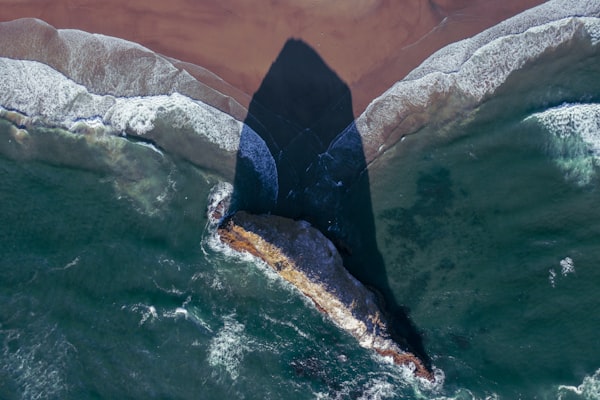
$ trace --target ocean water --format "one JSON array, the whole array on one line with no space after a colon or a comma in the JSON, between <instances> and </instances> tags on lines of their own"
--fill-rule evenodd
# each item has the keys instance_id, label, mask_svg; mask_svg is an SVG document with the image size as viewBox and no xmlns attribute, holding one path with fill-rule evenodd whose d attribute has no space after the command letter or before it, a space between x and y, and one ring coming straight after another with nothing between
<instances>
[{"instance_id":1,"label":"ocean water","mask_svg":"<svg viewBox=\"0 0 600 400\"><path fill-rule=\"evenodd\" d=\"M160 215L146 213L130 198L118 196L111 176L94 171L45 163L16 161L2 158L1 265L1 334L0 397L4 399L37 398L222 398L345 398L414 391L398 369L377 359L324 317L294 289L278 280L264 265L213 250L205 227L204 208L212 182L191 166L179 165L176 173L171 173L175 194Z\"/></svg>"},{"instance_id":2,"label":"ocean water","mask_svg":"<svg viewBox=\"0 0 600 400\"><path fill-rule=\"evenodd\" d=\"M513 74L498 93L466 118L444 127L430 127L407 139L372 168L371 178L379 242L395 292L423 333L436 365L446 372L446 389L467 387L478 399L497 394L500 398L598 398L598 378L600 351L597 344L598 308L600 214L595 205L599 202L598 113L598 57L584 48L569 45ZM570 392L565 386L578 386L585 380L585 386Z\"/></svg>"},{"instance_id":3,"label":"ocean water","mask_svg":"<svg viewBox=\"0 0 600 400\"><path fill-rule=\"evenodd\" d=\"M445 376L443 385L430 386L373 354L328 320L305 298L256 260L230 252L216 244L205 215L210 190L223 179L213 168L193 165L180 154L126 137L65 131L32 123L25 133L0 119L0 399L200 398L305 399L600 399L600 349L598 345L600 262L600 95L600 61L597 49L584 39L557 46L516 72L475 110L445 122L427 125L388 150L370 166L369 177L378 248L383 258L390 287L423 336L426 351ZM176 105L171 112L157 116L151 128L143 117L137 121L159 138L171 134ZM194 149L196 160L211 159L211 147ZM112 116L123 111L109 98ZM210 121L211 132L218 131L218 124Z\"/></svg>"}]
</instances>

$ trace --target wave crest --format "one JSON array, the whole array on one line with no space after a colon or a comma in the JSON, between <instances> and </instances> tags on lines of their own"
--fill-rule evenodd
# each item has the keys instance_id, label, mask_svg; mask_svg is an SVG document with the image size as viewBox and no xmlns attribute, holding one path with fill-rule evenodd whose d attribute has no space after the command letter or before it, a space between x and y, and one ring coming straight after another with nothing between
<instances>
[{"instance_id":1,"label":"wave crest","mask_svg":"<svg viewBox=\"0 0 600 400\"><path fill-rule=\"evenodd\" d=\"M361 116L357 118L356 125L361 135L365 149L365 155L368 162L374 160L379 154L395 144L405 136L415 133L426 125L442 128L457 117L471 112L486 99L492 96L512 73L560 46L575 41L583 41L595 46L600 42L600 4L585 3L575 5L562 0L549 2L514 17L471 38L449 45L435 53L405 78L394 85L378 98L374 99Z\"/></svg>"},{"instance_id":2,"label":"wave crest","mask_svg":"<svg viewBox=\"0 0 600 400\"><path fill-rule=\"evenodd\" d=\"M565 173L567 179L575 182L581 186L589 184L595 175L596 169L600 164L600 104L564 104L558 107L551 108L542 112L533 114L524 121L532 121L540 125L549 135L548 151L555 162Z\"/></svg>"}]
</instances>

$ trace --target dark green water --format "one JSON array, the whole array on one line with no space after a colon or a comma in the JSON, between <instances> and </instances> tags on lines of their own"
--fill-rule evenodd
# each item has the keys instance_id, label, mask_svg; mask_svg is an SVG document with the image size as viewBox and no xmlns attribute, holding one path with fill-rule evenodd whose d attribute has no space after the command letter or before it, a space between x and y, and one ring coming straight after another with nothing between
<instances>
[{"instance_id":1,"label":"dark green water","mask_svg":"<svg viewBox=\"0 0 600 400\"><path fill-rule=\"evenodd\" d=\"M416 325L423 329L436 362L446 373L446 386L479 387L478 396L494 392L505 398L529 398L544 392L553 399L552 386L561 383L575 383L597 370L600 351L596 344L600 317L595 311L599 305L597 286L600 281L598 237L600 233L598 178L594 176L584 188L566 180L565 174L547 155L544 132L526 124L509 122L500 128L484 124L468 127L474 131L465 137L442 141L433 147L429 146L394 163L402 178L375 179L381 187L397 188L375 203L379 205L379 240L397 296L409 307ZM561 261L568 257L573 260L575 272L562 274ZM556 275L551 281L552 270Z\"/></svg>"},{"instance_id":2,"label":"dark green water","mask_svg":"<svg viewBox=\"0 0 600 400\"><path fill-rule=\"evenodd\" d=\"M176 191L162 214L151 216L140 213L133 201L117 197L110 175L42 163L0 159L2 182L0 218L0 276L2 356L0 382L1 398L243 398L314 398L319 394L336 398L379 398L463 396L481 398L495 393L504 398L557 398L559 384L576 385L599 368L600 350L596 345L599 299L597 295L600 221L598 177L583 187L569 180L548 154L547 135L540 127L516 119L497 126L497 122L471 123L469 135L425 143L408 143L409 154L389 160L384 174L374 174L373 194L380 246L394 291L424 334L429 353L446 375L446 384L439 394L416 389L393 367L383 364L324 318L292 290L259 267L243 260L234 261L203 246L205 201L212 182L191 167L181 163L172 175ZM576 271L562 276L560 261L571 256ZM557 272L552 285L549 270Z\"/></svg>"},{"instance_id":3,"label":"dark green water","mask_svg":"<svg viewBox=\"0 0 600 400\"><path fill-rule=\"evenodd\" d=\"M599 92L596 87L597 67L591 67L592 57L539 64L512 77L497 97L481 106L474 118L443 130L427 128L418 135L406 139L402 146L375 165L371 177L380 248L388 267L388 274L400 302L408 307L416 325L422 329L435 363L446 372L446 389L468 387L479 399L494 393L503 398L599 398L598 372L593 382L589 378L599 368L600 350L597 344L597 333L600 326L598 287L600 280L600 227L598 163L589 147L577 135L561 139L534 117L536 111L560 105L565 101L595 101ZM596 117L584 113L578 113L565 127L583 132ZM578 397L559 385L579 385L587 375L587 392ZM531 76L549 76L551 84L541 85ZM590 73L578 75L564 65ZM591 133L599 133L592 123Z\"/></svg>"},{"instance_id":4,"label":"dark green water","mask_svg":"<svg viewBox=\"0 0 600 400\"><path fill-rule=\"evenodd\" d=\"M382 362L333 325L295 291L262 266L211 249L204 215L208 192L218 179L182 161L130 142L110 144L49 135L51 131L30 132L33 143L39 143L34 161L20 158L10 149L8 124L0 124L0 186L0 399L83 399L128 398L213 399L224 398L269 399L293 398L386 399L407 398L600 399L599 295L600 271L600 177L594 154L578 137L560 139L532 115L567 102L599 103L597 56L582 48L571 60L555 56L528 67L474 114L445 129L429 127L390 151L372 166L370 178L378 245L385 262L390 287L422 333L427 351L446 377L443 388L423 389L395 367ZM551 76L545 85L532 77Z\"/></svg>"},{"instance_id":5,"label":"dark green water","mask_svg":"<svg viewBox=\"0 0 600 400\"><path fill-rule=\"evenodd\" d=\"M395 368L375 360L370 352L359 347L354 339L339 330L293 290L275 279L265 268L211 251L208 245L201 245L204 233L204 209L211 182L187 165L179 165L173 177L177 191L159 217L142 214L134 201L118 197L109 175L35 162L17 162L1 158L2 183L0 289L2 307L0 313L0 339L2 355L0 366L0 397L4 399L35 398L251 398L314 398L319 395L336 397L359 396L367 392L382 393L414 392Z\"/></svg>"}]
</instances>

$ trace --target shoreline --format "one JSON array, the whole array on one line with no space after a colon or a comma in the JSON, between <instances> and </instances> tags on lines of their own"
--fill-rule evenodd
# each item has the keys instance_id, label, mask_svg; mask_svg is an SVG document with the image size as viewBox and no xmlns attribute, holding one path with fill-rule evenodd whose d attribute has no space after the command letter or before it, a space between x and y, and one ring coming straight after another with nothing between
<instances>
[{"instance_id":1,"label":"shoreline","mask_svg":"<svg viewBox=\"0 0 600 400\"><path fill-rule=\"evenodd\" d=\"M72 131L75 126L96 131L100 122L103 128L101 132L116 135L129 135L150 140L159 147L184 157L195 164L217 170L226 177L233 176L235 158L246 109L234 99L195 80L190 74L175 67L172 61L136 44L119 39L75 31L56 30L40 20L24 20L0 24L0 63L5 66L18 64L22 67L4 67L4 95L0 100L2 109L19 112L40 124L46 123ZM360 133L368 165L408 136L428 125L442 129L445 123L473 111L481 101L493 95L512 73L560 45L576 39L588 41L595 46L600 40L595 33L600 21L600 7L585 5L573 10L562 9L564 1L551 1L547 6L520 15L474 37L448 46L434 54L404 79L396 83L379 97L373 100L362 114L333 141L332 148L344 145L345 135ZM221 166L217 157L207 163L193 153L192 143L207 145L229 160ZM100 58L108 61L100 67L96 67L91 75L82 66L81 59L101 44ZM72 96L49 102L30 102L31 98L46 93L57 93L56 87L67 87ZM11 42L20 34L25 34L39 47L24 48ZM200 122L193 111L199 107L212 116L208 125ZM501 63L503 53L514 51L519 50L509 66ZM166 124L176 124L176 135L161 133ZM27 92L27 81L33 79L41 84ZM112 110L115 104L128 105L127 110ZM52 58L57 48L64 57ZM81 51L83 45L91 46L87 53ZM568 17L574 14L587 15L592 17ZM121 60L131 60L125 67ZM156 87L146 82L160 82ZM214 79L219 79L216 75L206 72Z\"/></svg>"},{"instance_id":2,"label":"shoreline","mask_svg":"<svg viewBox=\"0 0 600 400\"><path fill-rule=\"evenodd\" d=\"M61 158L65 159L71 156L75 156L84 161L97 160L93 157L86 157L83 151L79 152L75 146L55 146L59 151L53 151L53 147L43 146L42 135L46 134L43 140L54 141L58 144L68 143L68 141L77 141L80 150L86 145L90 146L89 154L95 153L105 145L106 150L104 154L99 155L103 162L112 167L119 168L119 164L107 158L107 153L117 157L123 166L132 166L136 160L135 155L139 155L139 160L147 160L149 155L155 160L156 170L165 175L159 186L155 185L151 196L140 187L135 187L125 190L121 187L114 190L121 190L126 197L132 197L133 190L141 192L140 199L145 200L155 198L157 201L144 208L149 215L154 209L159 210L163 203L172 208L174 214L180 214L181 208L173 206L178 203L171 202L169 189L175 190L175 186L166 186L164 182L169 182L170 175L166 176L168 161L174 158L182 158L185 162L189 161L200 166L200 168L207 168L210 163L220 168L217 179L224 177L231 171L235 171L234 148L239 142L235 140L238 136L241 124L240 120L233 117L218 106L219 111L214 111L211 117L198 117L201 122L206 122L206 126L201 124L185 126L182 121L194 121L190 118L197 114L204 115L198 112L196 106L208 113L213 111L206 111L203 107L211 101L206 98L197 101L177 93L164 93L160 92L150 95L142 95L138 92L142 86L136 86L132 97L127 96L125 92L121 93L121 97L104 93L103 100L98 100L93 109L83 119L77 112L85 108L88 103L78 101L92 99L96 102L101 96L94 92L103 91L102 85L97 86L94 91L88 89L83 85L84 92L71 98L78 100L65 102L62 108L56 106L60 103L48 99L48 95L43 94L46 89L41 90L39 95L33 98L35 102L29 100L19 103L14 107L7 109L3 100L9 98L21 90L32 89L34 93L49 82L28 78L19 82L14 76L25 76L33 69L32 65L41 66L43 64L32 62L22 62L3 58L0 53L0 76L4 75L4 85L5 91L4 95L0 95L0 125L6 121L11 121L10 132L3 136L4 145L0 147L0 158L7 154L5 150L15 150L16 158L22 153L38 149L41 156L50 155L60 160L59 165L68 168L68 164L63 164ZM506 24L498 26L493 32L486 32L471 39L451 45L432 56L417 68L412 71L407 78L395 84L373 101L365 113L356 119L355 129L363 134L362 138L365 144L365 153L368 157L372 157L373 164L369 168L368 174L371 184L367 186L373 199L372 203L382 209L397 205L406 205L399 201L391 205L384 202L385 197L402 198L402 194L398 195L399 191L379 193L374 182L384 182L376 178L376 172L393 171L394 174L406 172L401 168L392 168L395 164L391 163L387 164L387 160L397 157L394 161L402 159L404 155L409 154L412 139L423 138L423 142L433 142L432 137L444 136L444 129L448 129L448 123L458 125L464 122L461 117L465 116L469 117L474 116L475 121L486 113L481 110L493 108L496 104L506 105L500 100L505 96L520 93L511 82L523 80L523 75L534 78L536 75L532 73L530 68L532 64L544 65L555 60L563 60L563 64L570 61L570 58L560 58L561 52L555 52L556 47L565 53L575 49L580 43L588 47L595 55L600 46L600 18L582 18L558 19L551 24L544 24L541 16L534 20L523 18L519 19L521 24ZM445 338L447 331L433 331L441 322L432 317L422 325L423 319L418 326L426 327L423 332L430 334L428 345L438 343L438 347L433 346L436 365L448 372L448 376L452 377L456 370L447 367L451 365L464 372L464 366L478 366L479 360L470 363L459 357L457 362L439 349L444 347L446 343L439 337ZM579 119L573 119L574 115L591 115L589 110L597 110L598 98L594 98L594 104L593 108L574 103L573 107L553 108L531 115L536 120L531 123L544 124L544 118L552 118L551 126L557 125L557 122L574 121L576 126L580 126ZM392 363L392 359L397 364L411 366L411 362L419 370L419 365L415 361L413 354L420 354L413 352L408 354L385 348L374 348L379 355L373 354L377 361L385 366ZM301 269L301 267L295 266L288 256L283 261L274 256L275 263L269 255L253 254L268 264L281 276L282 270ZM402 286L398 285L399 280L410 274L400 274L400 270L395 270L396 276L389 275L394 281L396 293L402 293L408 299L418 299L419 291L415 291L410 285ZM139 176L155 177L156 173L144 165L140 164L132 170L125 169L120 173L125 178L135 177L137 183ZM70 118L66 124L64 134L56 134L57 129L49 129L44 132L35 132L41 125L55 121L59 124L67 120L66 115ZM197 92L215 94L216 97L209 97L222 102L224 108L238 105L243 109L241 105L227 95L217 96L228 88L215 92ZM318 294L319 288L312 288L314 294L316 289L317 294L312 297L308 294L301 292L313 301L315 308L328 316L332 313L318 301ZM53 75L58 78L49 87L59 88L54 92L61 93L66 84L62 79L61 74L57 73ZM393 249L396 242L392 241L388 247L381 247L387 256L386 262L395 262ZM502 55L506 58L507 52L514 55L505 64L506 70L498 69L493 60L503 60ZM217 220L226 217L227 207L216 208L213 218ZM12 62L23 65L19 73L10 72L10 68L2 66ZM199 74L208 74L208 79L214 79L217 85L220 78L199 66ZM39 108L37 110L43 110L43 116L36 115L36 109L32 104L43 105L44 101L52 106ZM254 246L262 240L250 234L247 239L247 243ZM532 83L529 88L534 87L545 88L544 84L536 79L531 79ZM19 114L19 104L29 104L28 113ZM439 395L447 395L446 389L455 390L454 386L449 383L449 387L443 388L441 381L440 386L444 392L439 392ZM419 133L404 143L400 143L405 134ZM333 145L343 147L343 131ZM421 365L422 376L429 380L432 371L424 371L425 367ZM239 340L233 345L237 346L247 340L243 333L239 335ZM433 308L434 303L424 303L423 309L427 311ZM219 324L219 330L211 331L212 336L218 337L222 332ZM128 76L120 76L126 84L135 74ZM400 164L403 166L420 165L411 163L414 159L408 158L409 163ZM166 58L162 58L176 66L179 61ZM307 279L300 278L301 285L310 286L310 282L306 283ZM281 239L291 244L295 239L290 240L282 234ZM459 340L463 338L457 336L457 347L471 339L469 337L462 344ZM527 28L517 34L511 33L526 25ZM340 310L344 311L347 307L336 306L333 313ZM237 247L232 243L227 244L229 251ZM232 156L231 165L225 161L225 157ZM447 265L440 263L438 267L446 271ZM6 145L10 140L19 141L13 145ZM511 106L497 108L514 111ZM559 79L553 74L548 74L549 79ZM160 60L162 56L152 53L148 53ZM109 145L108 141L117 143L120 147ZM361 335L353 335L362 344ZM553 105L547 103L538 107L545 108ZM202 204L204 197L199 202L197 197L194 204ZM436 299L432 290L432 295L423 298ZM477 353L478 347L473 346L473 354ZM504 364L511 366L519 366L518 361L513 364ZM74 82L66 75L62 76L70 82ZM432 261L432 272L436 267L436 263ZM232 286L236 286L240 282L233 280ZM63 113L64 110L73 111L73 114ZM454 180L459 183L455 188L460 188L460 179ZM110 112L110 104L117 106ZM169 113L161 113L165 106ZM380 215L374 207L373 215ZM124 150L120 152L113 152L115 148ZM256 293L255 287L251 287L251 293ZM556 351L557 355L570 353ZM497 391L504 390L504 387L498 386ZM71 149L69 156L64 149ZM343 290L347 293L355 293L350 290ZM402 258L396 257L400 262L404 262ZM416 286L416 290L422 290L422 287ZM193 310L190 306L190 315L193 315ZM405 208L409 211L415 211L416 209ZM537 76L545 76L538 71ZM340 330L345 330L343 326L339 325ZM40 82L33 86L31 82ZM235 240L243 241L239 236ZM452 261L460 262L460 255L458 259ZM283 267L277 262L284 262ZM188 304L187 299L182 308ZM99 168L93 165L90 169ZM47 121L42 117L50 117ZM187 312L184 307L185 314L187 320ZM536 53L537 46L541 49ZM350 342L352 349L355 344ZM224 80L222 85L228 85ZM117 112L123 112L120 117ZM176 182L186 182L181 179ZM114 54L108 49L107 53ZM218 136L210 133L217 132ZM208 157L214 158L209 162ZM404 373L407 368L400 370ZM140 204L147 204L143 200ZM492 345L496 342L488 341ZM502 383L506 385L506 378ZM553 32L561 35L552 35ZM133 174L139 171L140 175ZM266 312L267 317L272 315ZM233 306L247 303L243 302ZM368 316L378 315L372 313ZM499 54L495 59L494 54ZM10 88L15 83L14 89ZM482 130L483 134L489 133ZM397 367L391 366L396 371ZM491 79L483 79L482 76ZM573 135L581 133L577 131ZM137 139L131 138L137 135ZM424 212L418 215L426 215ZM259 261L261 268L263 263ZM416 300L414 304L420 304ZM277 310L277 304L273 307ZM217 323L210 327L216 327ZM288 281L295 286L294 282ZM244 148L243 144L238 146ZM384 222L381 226L385 228ZM324 258L319 256L318 260ZM594 136L595 143L598 143ZM130 151L135 148L135 152ZM498 151L495 147L493 151ZM378 165L374 161L379 161ZM458 218L463 218L459 214ZM48 68L45 64L43 67ZM410 182L406 180L402 182ZM434 287L433 283L430 287ZM408 286L409 290L405 290ZM244 328L240 328L242 332ZM246 364L242 364L245 368Z\"/></svg>"},{"instance_id":3,"label":"shoreline","mask_svg":"<svg viewBox=\"0 0 600 400\"><path fill-rule=\"evenodd\" d=\"M393 2L389 0L373 0L348 4L341 2L328 6L297 5L288 0L270 8L258 7L236 0L217 3L191 4L182 0L170 2L134 0L126 5L115 0L106 1L93 6L83 0L53 3L43 6L32 0L27 0L3 9L0 22L26 17L39 18L58 28L71 28L118 37L138 43L168 57L200 66L224 80L233 98L245 108L286 40L295 37L311 45L350 88L355 116L360 115L371 101L407 74L433 53L448 44L469 37L543 1L539 0L508 0L499 5L483 0L472 1L452 0ZM219 84L214 78L181 64L193 76L209 86Z\"/></svg>"},{"instance_id":4,"label":"shoreline","mask_svg":"<svg viewBox=\"0 0 600 400\"><path fill-rule=\"evenodd\" d=\"M190 74L175 67L173 61L131 42L84 32L57 30L40 20L24 20L0 24L0 61L4 66L22 63L21 67L7 67L3 86L5 95L0 98L1 108L22 113L37 123L49 123L68 130L86 123L95 131L98 123L103 124L103 132L115 135L130 135L150 140L160 148L170 150L196 164L218 170L225 176L233 176L235 156L246 110L234 99L195 80ZM362 114L334 140L332 147L344 146L345 134L358 132L362 140L366 160L369 165L406 136L413 134L428 125L442 129L447 122L472 112L482 100L493 95L512 73L560 45L575 40L588 40L594 47L600 40L595 33L600 22L600 6L583 6L567 11L563 6L564 1L551 1L547 6L521 14L473 37L446 47L433 55L401 81L397 82L379 97L373 100ZM230 159L222 169L217 162L205 163L193 153L190 143L205 143ZM100 59L108 61L90 74L82 67L81 58L101 45ZM72 96L52 102L30 102L31 98L46 93L56 93L56 87L68 87ZM10 45L20 34L26 34L38 47L24 48L18 44ZM193 111L199 107L212 116L208 125L200 122ZM174 124L178 127L176 135L167 135L154 128L167 128L166 124ZM517 56L508 64L502 64L502 53L513 52ZM28 93L27 81L33 79L41 83ZM127 110L111 110L117 104L128 104ZM65 57L53 58L55 49ZM81 52L83 45L91 47L86 54ZM592 17L568 17L574 14L587 15ZM216 75L206 72L213 79L219 79ZM121 63L122 59L130 62L126 66ZM155 87L147 82L160 82ZM52 73L39 72L44 68ZM22 61L17 58L39 61Z\"/></svg>"}]
</instances>

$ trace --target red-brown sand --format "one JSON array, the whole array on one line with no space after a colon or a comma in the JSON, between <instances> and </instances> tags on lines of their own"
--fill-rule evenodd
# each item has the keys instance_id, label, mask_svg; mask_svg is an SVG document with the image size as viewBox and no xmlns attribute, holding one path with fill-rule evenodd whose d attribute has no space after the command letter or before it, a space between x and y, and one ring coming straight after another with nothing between
<instances>
[{"instance_id":1,"label":"red-brown sand","mask_svg":"<svg viewBox=\"0 0 600 400\"><path fill-rule=\"evenodd\" d=\"M43 0L27 0L13 1L1 0L0 22L25 17L39 18L58 28L72 28L119 37L139 43L164 55L207 68L247 95L234 95L239 102L246 106L286 40L293 37L301 39L314 48L327 63L351 89L355 116L359 115L371 101L408 73L436 50L450 43L473 35L515 14L544 2L540 0L371 0L271 0L259 1L237 0L202 1L194 0L102 0L58 0L50 2ZM199 76L210 85L216 85L214 78Z\"/></svg>"}]
</instances>

